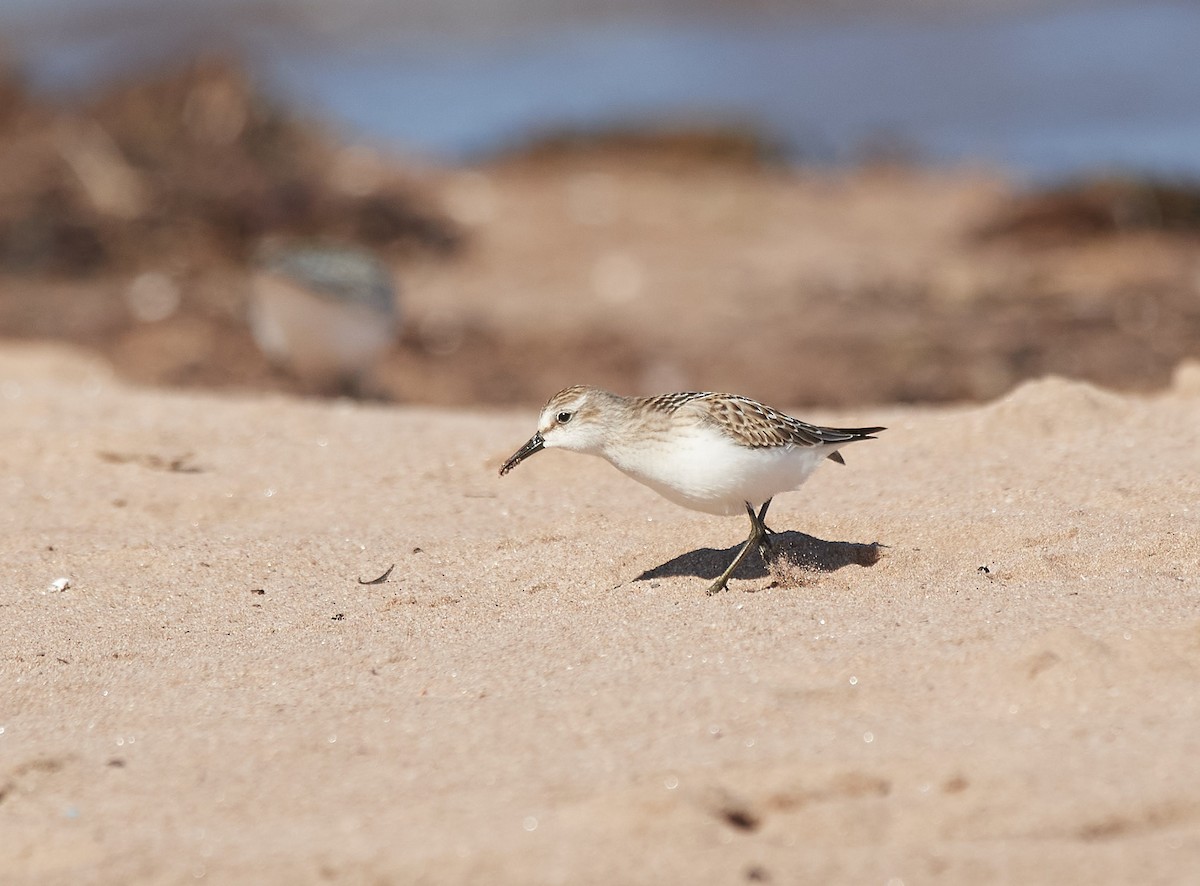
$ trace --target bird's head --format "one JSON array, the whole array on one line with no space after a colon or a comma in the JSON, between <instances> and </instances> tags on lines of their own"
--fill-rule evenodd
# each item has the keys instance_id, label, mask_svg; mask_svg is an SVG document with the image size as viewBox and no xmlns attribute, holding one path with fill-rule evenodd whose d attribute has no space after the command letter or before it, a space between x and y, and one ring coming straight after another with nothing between
<instances>
[{"instance_id":1,"label":"bird's head","mask_svg":"<svg viewBox=\"0 0 1200 886\"><path fill-rule=\"evenodd\" d=\"M599 454L606 438L603 405L607 400L616 400L615 396L599 389L585 386L574 386L565 389L551 397L540 414L537 432L503 464L500 475L506 474L527 458L545 448L561 448L584 453Z\"/></svg>"}]
</instances>

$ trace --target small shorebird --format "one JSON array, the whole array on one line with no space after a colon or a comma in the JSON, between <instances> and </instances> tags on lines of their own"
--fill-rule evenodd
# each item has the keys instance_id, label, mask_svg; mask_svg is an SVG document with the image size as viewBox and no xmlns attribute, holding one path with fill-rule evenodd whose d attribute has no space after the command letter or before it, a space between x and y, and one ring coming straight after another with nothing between
<instances>
[{"instance_id":1,"label":"small shorebird","mask_svg":"<svg viewBox=\"0 0 1200 886\"><path fill-rule=\"evenodd\" d=\"M682 506L714 515L732 515L745 510L751 522L750 535L728 567L707 590L710 595L724 590L731 575L756 546L765 558L771 542L764 518L774 495L798 488L825 458L845 464L838 450L849 443L867 439L886 428L830 428L811 425L748 398L732 394L684 392L645 398L624 397L595 387L571 386L553 396L542 410L536 434L505 462L499 472L503 476L524 460L542 449L557 447L603 457L621 471Z\"/></svg>"},{"instance_id":2,"label":"small shorebird","mask_svg":"<svg viewBox=\"0 0 1200 886\"><path fill-rule=\"evenodd\" d=\"M360 249L314 243L298 245L266 243L257 255L250 311L251 330L258 345L272 362L289 367L302 381L321 391L359 393L364 376L396 338L399 320L391 271L372 254Z\"/></svg>"}]
</instances>

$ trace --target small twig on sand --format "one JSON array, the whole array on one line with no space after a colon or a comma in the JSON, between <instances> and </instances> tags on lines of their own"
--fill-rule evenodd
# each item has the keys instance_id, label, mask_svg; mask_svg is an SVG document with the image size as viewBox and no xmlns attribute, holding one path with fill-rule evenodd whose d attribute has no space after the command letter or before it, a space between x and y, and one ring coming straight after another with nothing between
<instances>
[{"instance_id":1,"label":"small twig on sand","mask_svg":"<svg viewBox=\"0 0 1200 886\"><path fill-rule=\"evenodd\" d=\"M373 585L385 583L396 566L393 563L382 575L372 580L366 581L360 578L356 579L360 585Z\"/></svg>"}]
</instances>

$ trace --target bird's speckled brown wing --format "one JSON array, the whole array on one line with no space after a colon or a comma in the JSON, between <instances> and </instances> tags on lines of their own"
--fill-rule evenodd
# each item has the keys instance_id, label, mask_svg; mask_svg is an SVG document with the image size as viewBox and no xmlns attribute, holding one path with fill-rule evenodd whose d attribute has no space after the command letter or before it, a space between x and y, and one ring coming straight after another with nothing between
<instances>
[{"instance_id":1,"label":"bird's speckled brown wing","mask_svg":"<svg viewBox=\"0 0 1200 886\"><path fill-rule=\"evenodd\" d=\"M680 392L659 395L642 399L641 403L650 408L669 414L676 412L680 407L698 398L714 396L710 393L698 392Z\"/></svg>"},{"instance_id":2,"label":"bird's speckled brown wing","mask_svg":"<svg viewBox=\"0 0 1200 886\"><path fill-rule=\"evenodd\" d=\"M819 445L845 443L865 439L884 428L828 428L809 424L749 398L738 395L706 392L684 392L649 398L647 405L672 414L684 410L728 435L739 444L751 448L766 448L786 446L810 447Z\"/></svg>"}]
</instances>

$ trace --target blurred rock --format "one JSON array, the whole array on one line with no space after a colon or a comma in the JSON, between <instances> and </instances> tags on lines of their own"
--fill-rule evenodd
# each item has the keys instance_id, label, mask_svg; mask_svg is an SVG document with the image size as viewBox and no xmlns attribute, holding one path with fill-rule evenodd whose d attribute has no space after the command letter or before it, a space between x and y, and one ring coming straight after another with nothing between
<instances>
[{"instance_id":1,"label":"blurred rock","mask_svg":"<svg viewBox=\"0 0 1200 886\"><path fill-rule=\"evenodd\" d=\"M362 393L366 375L395 339L400 322L391 272L376 257L362 250L316 244L266 245L259 253L254 276L250 320L255 341L270 360L291 370L307 385L320 392Z\"/></svg>"}]
</instances>

